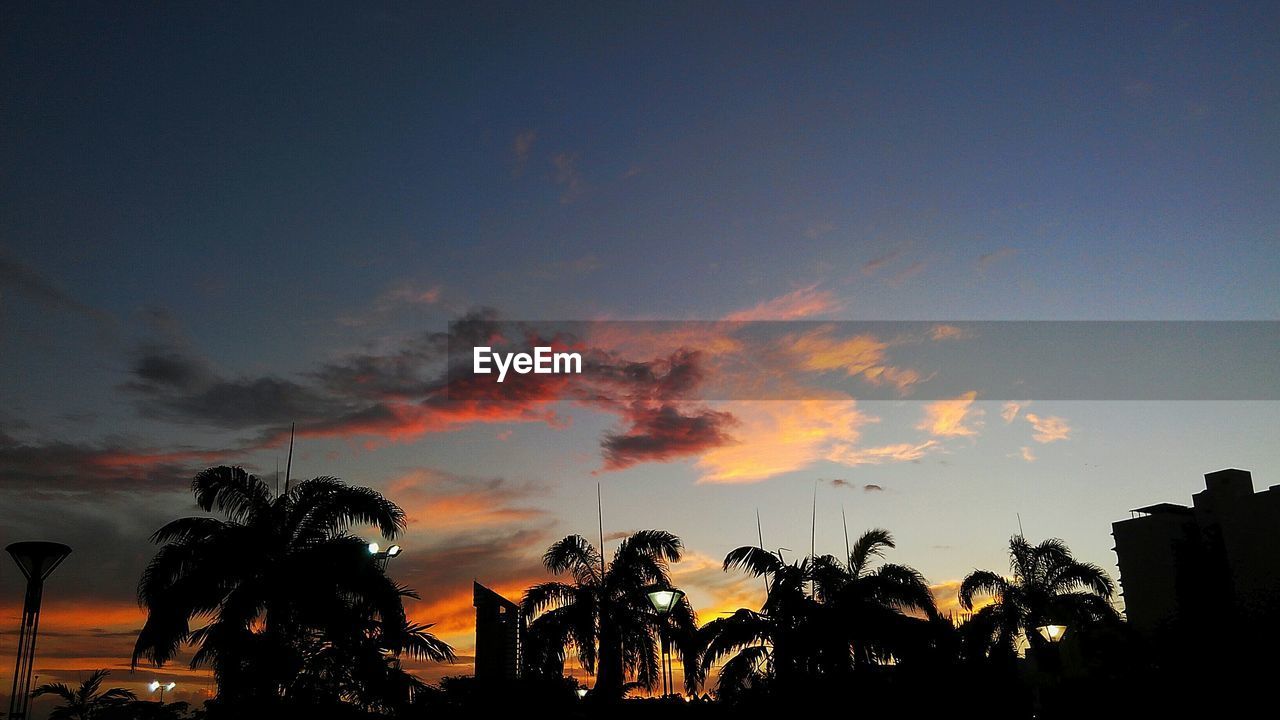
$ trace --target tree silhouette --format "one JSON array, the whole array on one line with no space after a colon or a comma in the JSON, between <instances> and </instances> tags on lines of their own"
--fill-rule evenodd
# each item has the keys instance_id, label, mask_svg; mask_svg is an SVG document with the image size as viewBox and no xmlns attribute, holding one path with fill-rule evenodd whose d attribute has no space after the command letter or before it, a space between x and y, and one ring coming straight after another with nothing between
<instances>
[{"instance_id":1,"label":"tree silhouette","mask_svg":"<svg viewBox=\"0 0 1280 720\"><path fill-rule=\"evenodd\" d=\"M160 665L170 660L185 643L196 646L191 667L212 666L222 703L295 701L309 703L340 699L372 708L407 700L415 685L399 668L398 659L403 654L435 660L452 660L452 649L406 620L402 598L417 596L392 581L368 551L366 541L347 532L352 526L373 525L386 540L394 539L405 527L405 512L378 492L325 476L300 482L283 494L274 495L265 482L237 467L213 467L198 474L191 483L197 505L206 512L216 511L226 518L188 517L169 522L151 537L161 547L139 581L139 600L149 613L135 645L133 665L144 659Z\"/></svg>"},{"instance_id":2,"label":"tree silhouette","mask_svg":"<svg viewBox=\"0 0 1280 720\"><path fill-rule=\"evenodd\" d=\"M582 668L598 675L593 693L604 700L622 697L629 675L641 686L653 690L660 676L658 632L663 622L669 622L673 652L681 658L687 690L694 693L702 678L698 656L696 615L687 598L682 598L665 621L656 614L646 594L656 588L670 589L669 563L679 561L684 547L677 536L661 530L644 530L624 538L606 566L600 552L581 536L571 535L553 544L544 555L543 564L556 575L567 575L572 582L546 582L527 589L521 609L529 620L530 654L527 665L547 671L563 665L566 649L575 648Z\"/></svg>"},{"instance_id":3,"label":"tree silhouette","mask_svg":"<svg viewBox=\"0 0 1280 720\"><path fill-rule=\"evenodd\" d=\"M922 634L917 626L925 621L905 615L911 611L935 619L937 610L926 580L909 566L885 563L873 568L873 561L894 545L891 535L880 528L865 532L852 547L844 562L828 554L787 564L781 556L750 545L732 550L724 560L724 570L738 569L767 580L768 593L760 612L742 608L730 616L712 621L703 629L706 647L702 663L707 667L728 657L720 672L717 690L727 697L755 686L775 683L779 692L793 693L820 680L835 680L860 667L888 660L905 649Z\"/></svg>"},{"instance_id":4,"label":"tree silhouette","mask_svg":"<svg viewBox=\"0 0 1280 720\"><path fill-rule=\"evenodd\" d=\"M1018 637L1022 635L1033 648L1045 642L1035 628L1048 624L1085 625L1119 618L1109 601L1114 593L1114 585L1107 573L1097 565L1075 560L1066 544L1060 539L1049 539L1032 546L1022 535L1014 535L1009 542L1011 578L986 570L975 570L965 577L958 591L958 600L964 608L972 610L976 597L989 596L994 602L976 611L961 630L970 656L1011 661L1015 655Z\"/></svg>"},{"instance_id":5,"label":"tree silhouette","mask_svg":"<svg viewBox=\"0 0 1280 720\"><path fill-rule=\"evenodd\" d=\"M90 720L106 710L124 705L136 699L136 694L124 688L112 688L101 690L102 681L111 673L104 668L95 671L75 689L64 683L54 683L41 685L32 691L32 698L47 695L54 695L64 702L51 710L48 717L52 720Z\"/></svg>"}]
</instances>

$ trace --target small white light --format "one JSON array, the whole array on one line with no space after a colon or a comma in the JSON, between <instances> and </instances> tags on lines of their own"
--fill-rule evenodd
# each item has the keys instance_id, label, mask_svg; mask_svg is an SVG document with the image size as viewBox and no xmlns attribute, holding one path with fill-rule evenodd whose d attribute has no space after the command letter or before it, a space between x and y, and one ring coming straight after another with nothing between
<instances>
[{"instance_id":1,"label":"small white light","mask_svg":"<svg viewBox=\"0 0 1280 720\"><path fill-rule=\"evenodd\" d=\"M152 682L148 684L149 691L154 692L159 688L161 684L157 680L153 680Z\"/></svg>"},{"instance_id":2,"label":"small white light","mask_svg":"<svg viewBox=\"0 0 1280 720\"><path fill-rule=\"evenodd\" d=\"M578 688L576 691L577 696L580 700L585 697L588 691L586 688Z\"/></svg>"},{"instance_id":3,"label":"small white light","mask_svg":"<svg viewBox=\"0 0 1280 720\"><path fill-rule=\"evenodd\" d=\"M684 595L683 591L677 590L657 590L652 592L648 593L648 599L657 612L664 615L670 612Z\"/></svg>"},{"instance_id":4,"label":"small white light","mask_svg":"<svg viewBox=\"0 0 1280 720\"><path fill-rule=\"evenodd\" d=\"M1036 628L1040 635L1047 641L1051 643L1058 643L1063 637L1067 629L1065 625L1048 624Z\"/></svg>"},{"instance_id":5,"label":"small white light","mask_svg":"<svg viewBox=\"0 0 1280 720\"><path fill-rule=\"evenodd\" d=\"M401 552L402 548L398 545L393 545L388 548L387 552L388 556L393 557L397 556Z\"/></svg>"},{"instance_id":6,"label":"small white light","mask_svg":"<svg viewBox=\"0 0 1280 720\"><path fill-rule=\"evenodd\" d=\"M170 682L164 687L169 691L173 690L176 686L176 682Z\"/></svg>"},{"instance_id":7,"label":"small white light","mask_svg":"<svg viewBox=\"0 0 1280 720\"><path fill-rule=\"evenodd\" d=\"M371 542L368 546L368 550L370 554L377 554L380 548L379 544L375 542Z\"/></svg>"}]
</instances>

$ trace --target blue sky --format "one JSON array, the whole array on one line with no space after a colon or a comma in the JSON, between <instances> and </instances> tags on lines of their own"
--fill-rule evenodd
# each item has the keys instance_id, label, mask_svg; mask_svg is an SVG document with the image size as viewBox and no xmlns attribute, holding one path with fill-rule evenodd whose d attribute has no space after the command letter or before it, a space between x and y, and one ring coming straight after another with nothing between
<instances>
[{"instance_id":1,"label":"blue sky","mask_svg":"<svg viewBox=\"0 0 1280 720\"><path fill-rule=\"evenodd\" d=\"M72 527L83 512L129 550L77 553L67 565L102 609L130 605L148 523L188 509L183 474L202 462L246 462L270 473L281 449L254 444L280 417L213 418L175 410L184 399L139 389L141 362L179 355L206 382L268 380L315 403L319 369L359 356L387 357L479 306L518 319L715 319L762 308L783 320L1280 320L1280 11L1274 3L984 3L262 6L12 5L5 10L0 76L0 487L26 515L9 519L6 533L82 534ZM422 509L443 498L482 498L499 516L473 516L475 528L423 516L410 535L427 558L405 572L423 588L427 610L467 614L448 603L467 579L430 570L432 555L501 547L496 583L512 586L532 576L532 556L559 532L590 531L596 482L606 488L606 511L617 530L663 525L687 538L691 550L712 560L754 536L754 508L763 511L767 535L802 551L815 480L824 509L818 539L836 551L841 543L836 504L845 504L852 529L889 526L901 541L897 556L942 584L975 567L1002 567L1001 547L1020 513L1029 535L1061 535L1087 559L1112 568L1108 524L1147 502L1187 500L1202 473L1231 465L1254 469L1259 487L1280 482L1270 429L1280 419L1275 403L1037 403L1005 424L1000 403L977 400L975 434L946 436L929 459L852 467L821 460L750 484L700 484L699 454L601 472L600 439L625 421L617 413L559 405L570 423L464 423L392 440L354 431L303 440L300 474L330 474L406 491ZM867 403L868 446L923 440L923 402ZM710 570L689 578L706 604L738 599ZM1040 444L1024 414L1062 418L1069 437ZM29 518L66 511L68 527L32 524ZM103 456L148 456L104 471ZM799 316L775 314L809 300Z\"/></svg>"}]
</instances>

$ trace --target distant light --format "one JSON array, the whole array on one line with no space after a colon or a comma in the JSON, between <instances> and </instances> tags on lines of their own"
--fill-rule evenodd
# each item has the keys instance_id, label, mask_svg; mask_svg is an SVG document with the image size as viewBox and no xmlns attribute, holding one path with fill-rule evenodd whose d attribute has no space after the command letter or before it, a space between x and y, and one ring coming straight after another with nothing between
<instances>
[{"instance_id":1,"label":"distant light","mask_svg":"<svg viewBox=\"0 0 1280 720\"><path fill-rule=\"evenodd\" d=\"M148 684L148 688L150 692L154 692L160 688L161 684L158 680L154 680Z\"/></svg>"},{"instance_id":2,"label":"distant light","mask_svg":"<svg viewBox=\"0 0 1280 720\"><path fill-rule=\"evenodd\" d=\"M1068 627L1064 625L1048 624L1036 628L1040 635L1047 641L1051 643L1058 643L1063 637Z\"/></svg>"},{"instance_id":3,"label":"distant light","mask_svg":"<svg viewBox=\"0 0 1280 720\"><path fill-rule=\"evenodd\" d=\"M393 545L388 548L387 553L388 557L394 557L398 555L403 549L398 545Z\"/></svg>"},{"instance_id":4,"label":"distant light","mask_svg":"<svg viewBox=\"0 0 1280 720\"><path fill-rule=\"evenodd\" d=\"M376 554L379 552L380 548L379 544L375 542L371 542L368 546L368 550L370 554Z\"/></svg>"},{"instance_id":5,"label":"distant light","mask_svg":"<svg viewBox=\"0 0 1280 720\"><path fill-rule=\"evenodd\" d=\"M589 691L585 688L577 688L576 693L577 697L580 699L584 698Z\"/></svg>"},{"instance_id":6,"label":"distant light","mask_svg":"<svg viewBox=\"0 0 1280 720\"><path fill-rule=\"evenodd\" d=\"M648 599L654 608L659 614L664 615L668 614L684 595L683 591L671 589L673 590L662 589L648 593Z\"/></svg>"},{"instance_id":7,"label":"distant light","mask_svg":"<svg viewBox=\"0 0 1280 720\"><path fill-rule=\"evenodd\" d=\"M164 687L169 691L173 690L176 686L176 682L170 682Z\"/></svg>"}]
</instances>

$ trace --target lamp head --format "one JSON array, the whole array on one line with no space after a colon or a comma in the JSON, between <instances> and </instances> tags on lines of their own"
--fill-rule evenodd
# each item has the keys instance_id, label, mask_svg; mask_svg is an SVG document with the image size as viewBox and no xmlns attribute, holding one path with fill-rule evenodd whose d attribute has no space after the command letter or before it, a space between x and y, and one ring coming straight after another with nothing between
<instances>
[{"instance_id":1,"label":"lamp head","mask_svg":"<svg viewBox=\"0 0 1280 720\"><path fill-rule=\"evenodd\" d=\"M401 553L403 549L398 545L394 544L387 549L387 555L390 557L394 557Z\"/></svg>"},{"instance_id":2,"label":"lamp head","mask_svg":"<svg viewBox=\"0 0 1280 720\"><path fill-rule=\"evenodd\" d=\"M379 552L380 548L379 544L376 542L371 542L368 546L368 551L371 555L375 555Z\"/></svg>"},{"instance_id":3,"label":"lamp head","mask_svg":"<svg viewBox=\"0 0 1280 720\"><path fill-rule=\"evenodd\" d=\"M1046 624L1036 628L1037 631L1047 642L1056 644L1062 639L1067 630L1067 626L1055 624Z\"/></svg>"},{"instance_id":4,"label":"lamp head","mask_svg":"<svg viewBox=\"0 0 1280 720\"><path fill-rule=\"evenodd\" d=\"M648 593L648 598L651 604L660 615L667 615L685 594L677 589L659 589Z\"/></svg>"}]
</instances>

